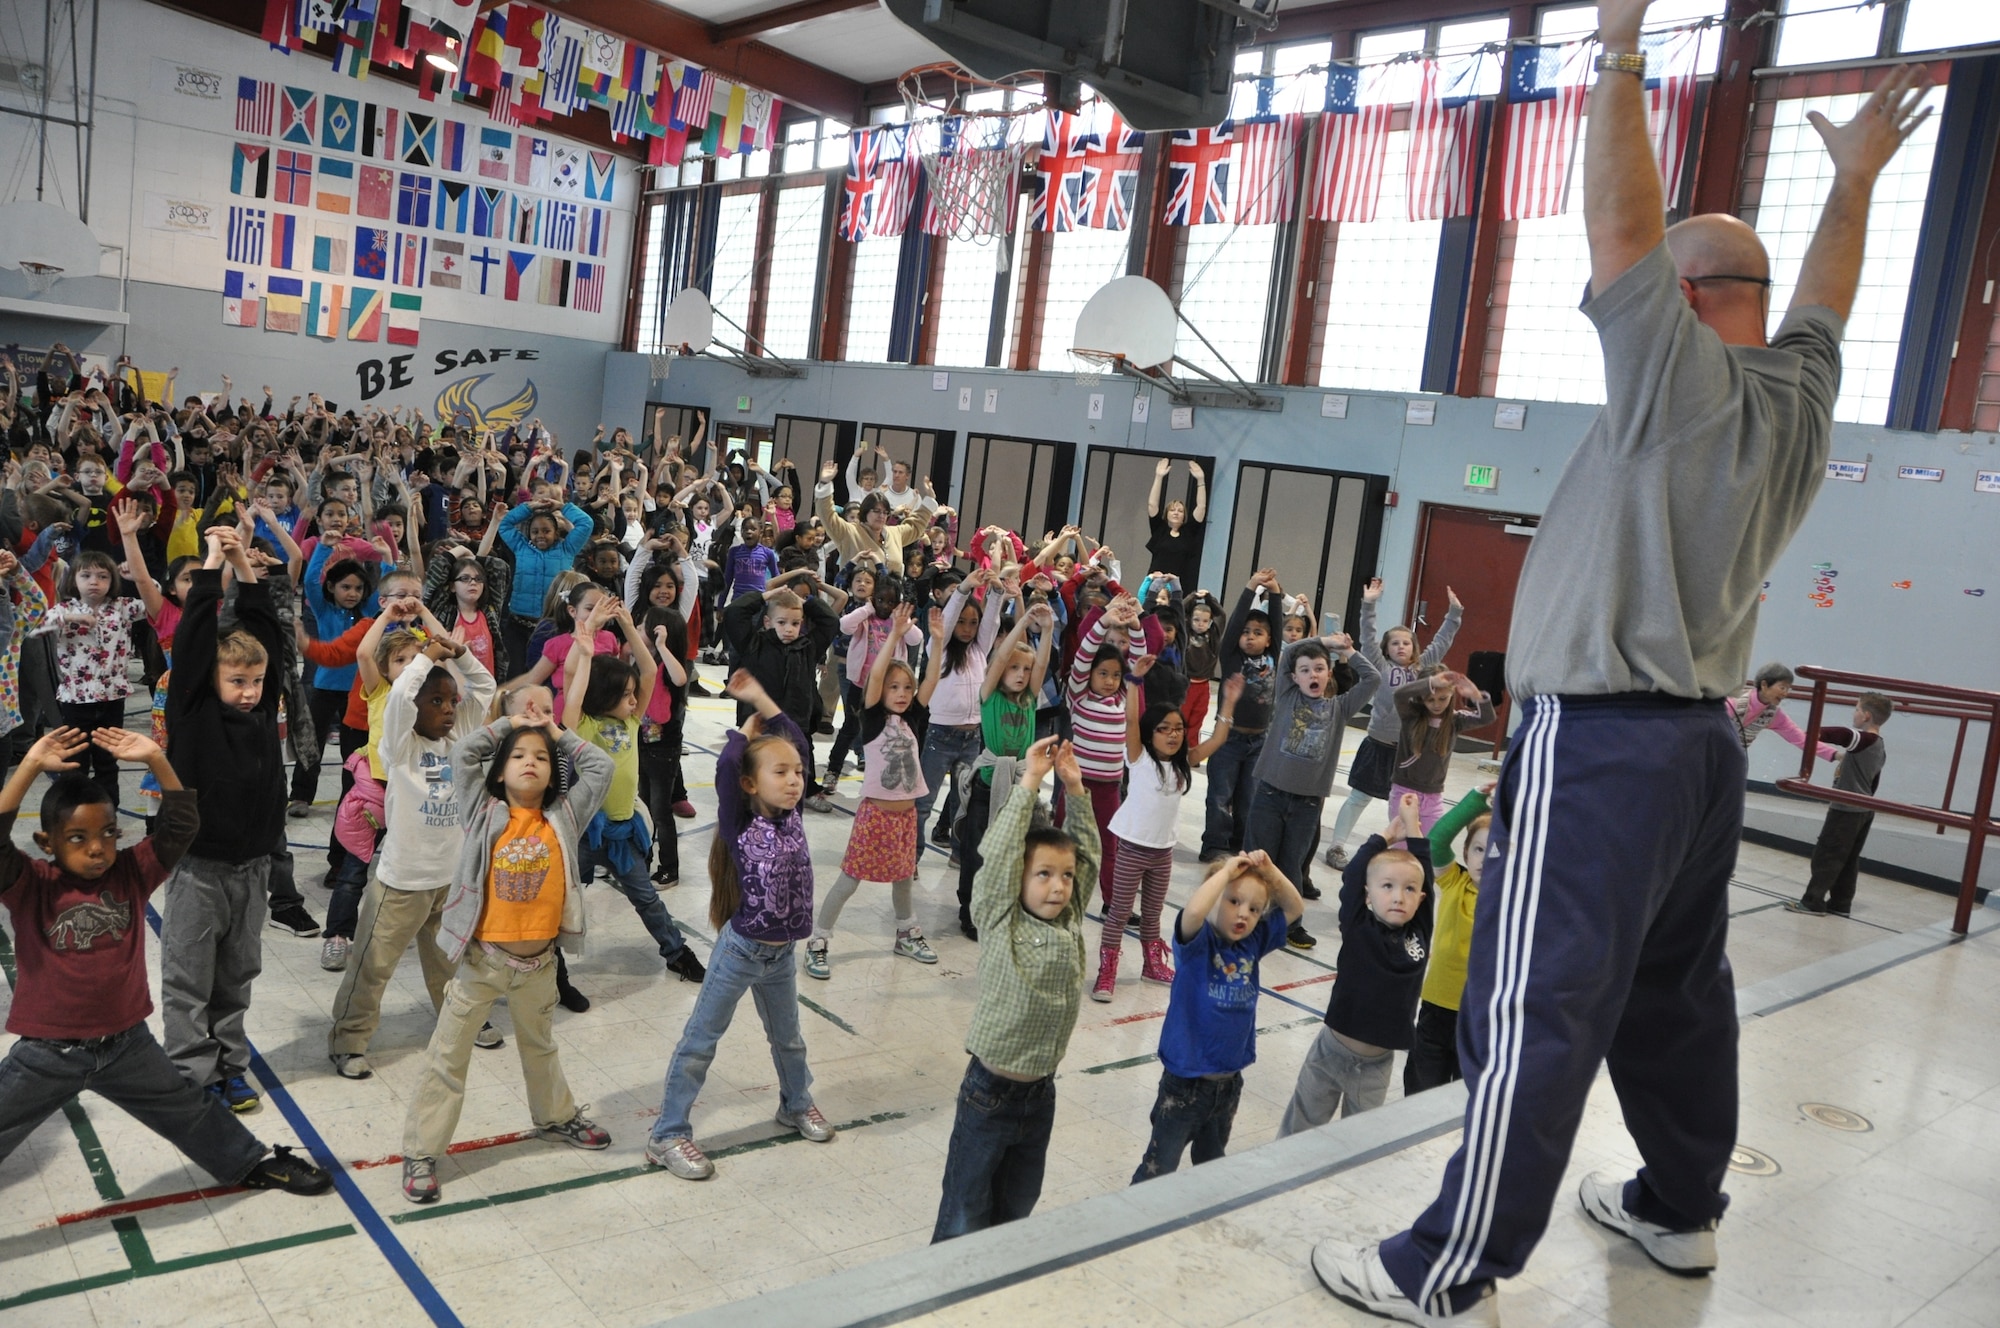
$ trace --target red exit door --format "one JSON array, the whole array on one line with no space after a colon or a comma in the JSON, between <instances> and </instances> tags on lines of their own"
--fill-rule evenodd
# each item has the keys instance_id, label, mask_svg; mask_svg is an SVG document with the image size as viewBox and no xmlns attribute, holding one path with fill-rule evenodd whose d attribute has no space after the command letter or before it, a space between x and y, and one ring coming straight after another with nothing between
<instances>
[{"instance_id":1,"label":"red exit door","mask_svg":"<svg viewBox=\"0 0 2000 1328\"><path fill-rule=\"evenodd\" d=\"M1447 586L1456 593L1466 607L1462 625L1445 660L1448 668L1462 673L1472 652L1506 650L1516 586L1539 517L1427 504L1421 510L1411 597L1403 620L1415 627L1420 643L1426 644L1443 621L1448 607Z\"/></svg>"}]
</instances>

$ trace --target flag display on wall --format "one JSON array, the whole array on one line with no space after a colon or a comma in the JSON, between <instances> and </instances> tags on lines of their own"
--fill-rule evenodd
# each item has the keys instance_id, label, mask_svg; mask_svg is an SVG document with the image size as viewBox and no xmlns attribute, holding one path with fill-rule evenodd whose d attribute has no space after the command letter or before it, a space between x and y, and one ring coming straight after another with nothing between
<instances>
[{"instance_id":1,"label":"flag display on wall","mask_svg":"<svg viewBox=\"0 0 2000 1328\"><path fill-rule=\"evenodd\" d=\"M316 223L313 244L312 266L315 271L344 275L349 271L349 229L345 223L322 220Z\"/></svg>"},{"instance_id":2,"label":"flag display on wall","mask_svg":"<svg viewBox=\"0 0 2000 1328\"><path fill-rule=\"evenodd\" d=\"M418 227L429 227L433 180L428 176L404 171L399 177L397 215L398 225Z\"/></svg>"},{"instance_id":3,"label":"flag display on wall","mask_svg":"<svg viewBox=\"0 0 2000 1328\"><path fill-rule=\"evenodd\" d=\"M316 206L320 211L343 214L349 213L352 207L354 190L354 167L351 162L330 158L323 158L320 164Z\"/></svg>"},{"instance_id":4,"label":"flag display on wall","mask_svg":"<svg viewBox=\"0 0 2000 1328\"><path fill-rule=\"evenodd\" d=\"M274 84L248 77L240 77L238 81L235 130L243 134L268 137L272 133L276 106L277 90Z\"/></svg>"},{"instance_id":5,"label":"flag display on wall","mask_svg":"<svg viewBox=\"0 0 2000 1328\"><path fill-rule=\"evenodd\" d=\"M602 312L605 274L605 265L600 263L577 262L571 292L572 307L585 312Z\"/></svg>"},{"instance_id":6,"label":"flag display on wall","mask_svg":"<svg viewBox=\"0 0 2000 1328\"><path fill-rule=\"evenodd\" d=\"M585 197L597 201L610 201L614 194L616 157L607 152L592 151L587 153L584 189Z\"/></svg>"},{"instance_id":7,"label":"flag display on wall","mask_svg":"<svg viewBox=\"0 0 2000 1328\"><path fill-rule=\"evenodd\" d=\"M273 276L267 281L265 302L265 331L271 332L297 333L300 329L303 299L303 282L297 278Z\"/></svg>"},{"instance_id":8,"label":"flag display on wall","mask_svg":"<svg viewBox=\"0 0 2000 1328\"><path fill-rule=\"evenodd\" d=\"M316 145L318 102L317 94L307 90L287 86L283 88L278 105L277 137L283 141L310 147Z\"/></svg>"},{"instance_id":9,"label":"flag display on wall","mask_svg":"<svg viewBox=\"0 0 2000 1328\"><path fill-rule=\"evenodd\" d=\"M498 294L502 279L492 271L495 267L504 266L505 261L489 246L480 246L469 255L469 265L477 268L478 294L483 296Z\"/></svg>"},{"instance_id":10,"label":"flag display on wall","mask_svg":"<svg viewBox=\"0 0 2000 1328\"><path fill-rule=\"evenodd\" d=\"M300 265L299 261L297 219L291 214L274 211L271 215L269 237L269 266L283 270L296 270Z\"/></svg>"},{"instance_id":11,"label":"flag display on wall","mask_svg":"<svg viewBox=\"0 0 2000 1328\"><path fill-rule=\"evenodd\" d=\"M463 242L443 239L431 241L429 282L430 286L457 290L462 288L465 265L465 247Z\"/></svg>"},{"instance_id":12,"label":"flag display on wall","mask_svg":"<svg viewBox=\"0 0 2000 1328\"><path fill-rule=\"evenodd\" d=\"M389 264L390 232L382 228L357 226L354 238L354 277L370 280L387 280Z\"/></svg>"},{"instance_id":13,"label":"flag display on wall","mask_svg":"<svg viewBox=\"0 0 2000 1328\"><path fill-rule=\"evenodd\" d=\"M395 185L393 172L387 168L363 165L359 169L359 181L356 198L356 211L359 215L385 220L391 216Z\"/></svg>"},{"instance_id":14,"label":"flag display on wall","mask_svg":"<svg viewBox=\"0 0 2000 1328\"><path fill-rule=\"evenodd\" d=\"M359 105L355 99L328 94L322 101L321 114L321 147L328 151L353 153L356 149L359 120Z\"/></svg>"},{"instance_id":15,"label":"flag display on wall","mask_svg":"<svg viewBox=\"0 0 2000 1328\"><path fill-rule=\"evenodd\" d=\"M505 180L512 176L514 136L510 131L492 128L481 128L478 171L482 177Z\"/></svg>"},{"instance_id":16,"label":"flag display on wall","mask_svg":"<svg viewBox=\"0 0 2000 1328\"><path fill-rule=\"evenodd\" d=\"M384 292L378 288L353 287L350 291L346 322L346 336L349 341L374 342L380 340L384 310Z\"/></svg>"},{"instance_id":17,"label":"flag display on wall","mask_svg":"<svg viewBox=\"0 0 2000 1328\"><path fill-rule=\"evenodd\" d=\"M1212 129L1176 130L1168 148L1169 191L1164 220L1171 225L1219 224L1231 221L1231 177L1233 129L1228 124Z\"/></svg>"},{"instance_id":18,"label":"flag display on wall","mask_svg":"<svg viewBox=\"0 0 2000 1328\"><path fill-rule=\"evenodd\" d=\"M263 146L238 143L233 148L230 192L235 195L262 199L269 197L269 150Z\"/></svg>"},{"instance_id":19,"label":"flag display on wall","mask_svg":"<svg viewBox=\"0 0 2000 1328\"><path fill-rule=\"evenodd\" d=\"M422 299L419 295L396 292L390 295L388 305L387 340L391 343L401 345L417 345L419 340Z\"/></svg>"},{"instance_id":20,"label":"flag display on wall","mask_svg":"<svg viewBox=\"0 0 2000 1328\"><path fill-rule=\"evenodd\" d=\"M309 203L312 188L313 158L309 153L278 148L275 154L273 201L304 207Z\"/></svg>"},{"instance_id":21,"label":"flag display on wall","mask_svg":"<svg viewBox=\"0 0 2000 1328\"><path fill-rule=\"evenodd\" d=\"M504 286L504 298L510 301L518 301L521 296L522 282L534 263L536 255L531 251L508 250L506 257L506 266Z\"/></svg>"},{"instance_id":22,"label":"flag display on wall","mask_svg":"<svg viewBox=\"0 0 2000 1328\"><path fill-rule=\"evenodd\" d=\"M229 208L225 252L227 262L262 266L267 220L266 209L237 206Z\"/></svg>"},{"instance_id":23,"label":"flag display on wall","mask_svg":"<svg viewBox=\"0 0 2000 1328\"><path fill-rule=\"evenodd\" d=\"M420 234L399 233L396 241L394 284L414 288L423 287L428 259L428 237Z\"/></svg>"},{"instance_id":24,"label":"flag display on wall","mask_svg":"<svg viewBox=\"0 0 2000 1328\"><path fill-rule=\"evenodd\" d=\"M310 285L306 301L304 330L308 335L328 339L338 339L342 327L342 309L344 289L341 285L313 280Z\"/></svg>"},{"instance_id":25,"label":"flag display on wall","mask_svg":"<svg viewBox=\"0 0 2000 1328\"><path fill-rule=\"evenodd\" d=\"M256 274L232 269L224 273L223 323L230 326L257 327L260 320L260 281Z\"/></svg>"}]
</instances>

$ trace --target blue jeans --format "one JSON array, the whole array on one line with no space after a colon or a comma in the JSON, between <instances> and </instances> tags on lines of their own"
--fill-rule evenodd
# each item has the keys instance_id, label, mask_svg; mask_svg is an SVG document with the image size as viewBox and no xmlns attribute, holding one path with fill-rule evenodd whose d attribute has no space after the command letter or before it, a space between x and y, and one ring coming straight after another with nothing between
<instances>
[{"instance_id":1,"label":"blue jeans","mask_svg":"<svg viewBox=\"0 0 2000 1328\"><path fill-rule=\"evenodd\" d=\"M928 731L921 755L921 768L928 792L916 802L918 851L920 857L927 845L926 827L947 775L959 766L971 766L983 749L982 733L978 727L959 729L933 725ZM949 827L957 810L957 787L954 779L954 792L947 800L941 815L941 823Z\"/></svg>"},{"instance_id":2,"label":"blue jeans","mask_svg":"<svg viewBox=\"0 0 2000 1328\"><path fill-rule=\"evenodd\" d=\"M741 938L730 923L724 925L710 955L708 970L666 1074L662 1111L650 1137L657 1141L692 1137L690 1114L720 1042L745 991L751 992L768 1038L779 1080L781 1110L795 1116L814 1106L810 1090L812 1079L799 1020L794 942L772 945Z\"/></svg>"},{"instance_id":3,"label":"blue jeans","mask_svg":"<svg viewBox=\"0 0 2000 1328\"><path fill-rule=\"evenodd\" d=\"M1252 772L1262 749L1264 733L1239 734L1232 730L1225 742L1206 761L1205 823L1200 846L1201 854L1239 852L1246 842L1256 782Z\"/></svg>"},{"instance_id":4,"label":"blue jeans","mask_svg":"<svg viewBox=\"0 0 2000 1328\"><path fill-rule=\"evenodd\" d=\"M646 860L634 860L629 872L621 873L605 851L579 842L579 870L584 881L593 880L597 867L602 866L614 885L631 903L648 932L658 945L661 956L670 963L687 950L685 939L653 884L648 878Z\"/></svg>"},{"instance_id":5,"label":"blue jeans","mask_svg":"<svg viewBox=\"0 0 2000 1328\"><path fill-rule=\"evenodd\" d=\"M960 1090L932 1244L1029 1216L1040 1196L1055 1108L1054 1076L1025 1083L996 1076L975 1057L970 1059Z\"/></svg>"},{"instance_id":6,"label":"blue jeans","mask_svg":"<svg viewBox=\"0 0 2000 1328\"><path fill-rule=\"evenodd\" d=\"M1225 1078L1184 1078L1163 1070L1154 1108L1151 1113L1152 1133L1146 1152L1132 1179L1133 1185L1177 1170L1182 1152L1192 1146L1192 1161L1196 1166L1224 1156L1240 1097L1243 1080L1240 1072Z\"/></svg>"},{"instance_id":7,"label":"blue jeans","mask_svg":"<svg viewBox=\"0 0 2000 1328\"><path fill-rule=\"evenodd\" d=\"M1278 870L1295 883L1303 880L1318 831L1324 797L1303 795L1276 789L1260 780L1252 780L1252 804L1243 845L1245 851L1261 850L1268 853Z\"/></svg>"}]
</instances>

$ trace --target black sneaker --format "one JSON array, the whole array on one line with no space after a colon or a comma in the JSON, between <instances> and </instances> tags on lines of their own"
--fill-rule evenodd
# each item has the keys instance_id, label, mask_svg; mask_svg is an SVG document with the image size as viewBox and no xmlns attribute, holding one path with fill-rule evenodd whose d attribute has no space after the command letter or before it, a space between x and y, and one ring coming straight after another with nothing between
<instances>
[{"instance_id":1,"label":"black sneaker","mask_svg":"<svg viewBox=\"0 0 2000 1328\"><path fill-rule=\"evenodd\" d=\"M968 939L977 942L979 938L978 928L968 915L961 915L959 922L959 927L963 935Z\"/></svg>"},{"instance_id":2,"label":"black sneaker","mask_svg":"<svg viewBox=\"0 0 2000 1328\"><path fill-rule=\"evenodd\" d=\"M260 1190L275 1189L302 1196L312 1196L325 1193L333 1187L334 1181L330 1174L287 1146L277 1145L270 1156L264 1157L240 1183L247 1188Z\"/></svg>"},{"instance_id":3,"label":"black sneaker","mask_svg":"<svg viewBox=\"0 0 2000 1328\"><path fill-rule=\"evenodd\" d=\"M1287 943L1293 948L1304 950L1310 950L1316 946L1316 939L1304 926L1302 922L1293 922L1288 930Z\"/></svg>"},{"instance_id":4,"label":"black sneaker","mask_svg":"<svg viewBox=\"0 0 2000 1328\"><path fill-rule=\"evenodd\" d=\"M684 948L680 954L666 965L668 971L677 975L684 981L700 984L706 976L706 970L699 958L688 948Z\"/></svg>"},{"instance_id":5,"label":"black sneaker","mask_svg":"<svg viewBox=\"0 0 2000 1328\"><path fill-rule=\"evenodd\" d=\"M591 1001L571 984L561 982L558 989L559 1004L565 1009L575 1013L587 1012L591 1007Z\"/></svg>"},{"instance_id":6,"label":"black sneaker","mask_svg":"<svg viewBox=\"0 0 2000 1328\"><path fill-rule=\"evenodd\" d=\"M298 937L307 938L320 936L322 926L301 906L292 906L271 912L268 923L270 928L286 932Z\"/></svg>"},{"instance_id":7,"label":"black sneaker","mask_svg":"<svg viewBox=\"0 0 2000 1328\"><path fill-rule=\"evenodd\" d=\"M1786 900L1783 905L1786 910L1795 913L1813 916L1828 916L1829 910L1823 907L1814 907L1799 901Z\"/></svg>"},{"instance_id":8,"label":"black sneaker","mask_svg":"<svg viewBox=\"0 0 2000 1328\"><path fill-rule=\"evenodd\" d=\"M1319 900L1322 896L1322 892L1309 878L1300 883L1299 890L1301 897L1307 900Z\"/></svg>"}]
</instances>

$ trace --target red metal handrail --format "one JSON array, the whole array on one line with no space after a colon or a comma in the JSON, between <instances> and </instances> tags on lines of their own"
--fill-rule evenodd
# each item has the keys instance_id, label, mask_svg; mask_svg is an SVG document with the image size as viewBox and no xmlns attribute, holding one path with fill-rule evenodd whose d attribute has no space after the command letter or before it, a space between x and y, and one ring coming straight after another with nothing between
<instances>
[{"instance_id":1,"label":"red metal handrail","mask_svg":"<svg viewBox=\"0 0 2000 1328\"><path fill-rule=\"evenodd\" d=\"M1914 701L1896 701L1894 708L1900 713L1928 717L1938 717L1957 720L1957 726L1952 755L1948 768L1941 808L1950 811L1956 790L1968 726L1974 722L1987 722L1989 716L1982 708L1962 703L1933 703ZM1850 705L1859 699L1860 692L1828 690L1827 703L1837 705ZM1942 836L1948 826L1940 824L1935 827L1935 834Z\"/></svg>"},{"instance_id":2,"label":"red metal handrail","mask_svg":"<svg viewBox=\"0 0 2000 1328\"><path fill-rule=\"evenodd\" d=\"M1968 846L1952 929L1959 935L1967 934L1986 840L1996 829L1992 819L1996 780L2000 775L2000 692L1842 671L1805 665L1797 670L1797 676L1813 683L1800 775L1776 782L1780 790L1821 800L1967 830ZM1823 712L1833 684L1884 693L1894 698L1897 693L1959 704L1955 707L1907 706L1918 714L1944 711L1961 720L1960 744L1962 748L1964 723L1983 720L1989 727L1973 808L1968 815L1814 785L1811 780ZM1952 763L1956 774L1957 752Z\"/></svg>"}]
</instances>

